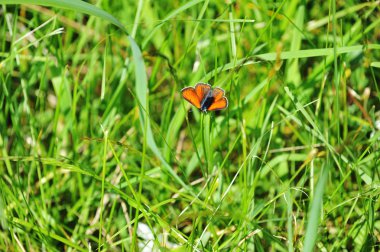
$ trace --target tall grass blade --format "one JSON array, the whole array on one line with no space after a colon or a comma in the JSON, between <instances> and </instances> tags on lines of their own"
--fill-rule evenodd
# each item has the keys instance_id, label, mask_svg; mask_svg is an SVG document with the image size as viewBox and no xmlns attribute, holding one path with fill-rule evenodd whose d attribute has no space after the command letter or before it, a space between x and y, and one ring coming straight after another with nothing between
<instances>
[{"instance_id":1,"label":"tall grass blade","mask_svg":"<svg viewBox=\"0 0 380 252\"><path fill-rule=\"evenodd\" d=\"M323 203L323 196L327 181L328 177L329 167L326 165L323 169L320 177L317 184L314 196L312 200L311 205L309 212L308 221L305 237L304 244L304 252L310 252L314 251L314 247L318 236L318 226L320 222L321 216L321 211Z\"/></svg>"}]
</instances>

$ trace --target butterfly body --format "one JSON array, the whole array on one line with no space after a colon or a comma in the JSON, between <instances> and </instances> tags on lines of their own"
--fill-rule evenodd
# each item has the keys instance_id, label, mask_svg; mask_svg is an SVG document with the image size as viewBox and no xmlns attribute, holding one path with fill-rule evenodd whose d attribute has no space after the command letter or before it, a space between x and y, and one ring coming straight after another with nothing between
<instances>
[{"instance_id":1,"label":"butterfly body","mask_svg":"<svg viewBox=\"0 0 380 252\"><path fill-rule=\"evenodd\" d=\"M215 100L215 99L212 94L212 90L211 89L203 99L202 98L200 110L203 112L207 112L207 111L212 104Z\"/></svg>"},{"instance_id":2,"label":"butterfly body","mask_svg":"<svg viewBox=\"0 0 380 252\"><path fill-rule=\"evenodd\" d=\"M220 88L216 88L212 89L211 85L204 83L199 83L194 87L187 87L181 90L183 98L203 112L219 110L225 109L228 105L228 101L224 94L224 90Z\"/></svg>"}]
</instances>

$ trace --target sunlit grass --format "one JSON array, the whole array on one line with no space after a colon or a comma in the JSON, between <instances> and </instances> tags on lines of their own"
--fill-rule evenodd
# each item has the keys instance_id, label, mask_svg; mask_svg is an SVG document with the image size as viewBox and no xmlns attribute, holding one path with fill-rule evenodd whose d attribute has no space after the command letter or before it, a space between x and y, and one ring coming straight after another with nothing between
<instances>
[{"instance_id":1,"label":"sunlit grass","mask_svg":"<svg viewBox=\"0 0 380 252\"><path fill-rule=\"evenodd\" d=\"M251 251L380 250L379 200L380 170L378 146L380 137L379 86L379 2L307 3L293 1L225 2L193 1L183 2L110 1L96 2L64 1L0 0L0 193L0 251L62 251L117 250L128 251L157 249L207 251L224 250ZM225 89L230 104L226 110L203 114L180 97L180 89L204 81Z\"/></svg>"}]
</instances>

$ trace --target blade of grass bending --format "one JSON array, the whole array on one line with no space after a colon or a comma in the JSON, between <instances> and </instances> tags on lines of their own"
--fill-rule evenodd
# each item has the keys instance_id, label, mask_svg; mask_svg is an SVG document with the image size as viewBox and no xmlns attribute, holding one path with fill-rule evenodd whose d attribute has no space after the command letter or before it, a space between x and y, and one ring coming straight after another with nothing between
<instances>
[{"instance_id":1,"label":"blade of grass bending","mask_svg":"<svg viewBox=\"0 0 380 252\"><path fill-rule=\"evenodd\" d=\"M169 173L174 179L190 193L195 196L189 186L185 184L181 178L174 172L170 165L166 162L157 145L154 139L152 130L150 125L149 116L149 107L147 101L148 87L146 74L144 62L140 49L132 37L128 36L130 41L134 58L135 68L135 76L136 80L135 85L136 93L140 111L140 118L141 126L144 132L145 127L143 126L146 124L147 143L149 147L161 162L165 171Z\"/></svg>"},{"instance_id":2,"label":"blade of grass bending","mask_svg":"<svg viewBox=\"0 0 380 252\"><path fill-rule=\"evenodd\" d=\"M82 13L99 17L104 19L115 25L121 29L128 34L128 33L123 24L119 21L113 16L105 11L93 5L83 1L79 0L64 0L66 1L58 0L0 0L0 4L25 4L38 5L66 9Z\"/></svg>"},{"instance_id":3,"label":"blade of grass bending","mask_svg":"<svg viewBox=\"0 0 380 252\"><path fill-rule=\"evenodd\" d=\"M251 59L243 58L236 61L237 62L233 61L219 67L216 70L214 69L206 74L202 79L202 81L207 82L216 74L221 72L226 71L240 67L262 63L266 61L275 61L277 57L278 53L274 52L269 53L265 53L256 55ZM315 57L319 57L334 56L334 48L324 48L322 49L310 49L291 51L284 51L280 53L280 59L284 60L306 58ZM367 46L359 45L340 47L337 48L337 55L343 54L360 52L364 52L368 49L379 50L380 46L379 44L368 44ZM377 66L379 64L374 64ZM256 59L256 61L252 59Z\"/></svg>"}]
</instances>

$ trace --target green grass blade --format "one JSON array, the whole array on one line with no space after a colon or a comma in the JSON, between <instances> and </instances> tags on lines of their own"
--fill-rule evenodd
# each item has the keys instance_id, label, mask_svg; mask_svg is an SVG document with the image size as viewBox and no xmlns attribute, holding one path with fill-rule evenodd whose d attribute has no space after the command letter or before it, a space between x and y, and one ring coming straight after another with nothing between
<instances>
[{"instance_id":1,"label":"green grass blade","mask_svg":"<svg viewBox=\"0 0 380 252\"><path fill-rule=\"evenodd\" d=\"M305 7L304 5L300 5L297 10L297 14L295 22L295 26L292 31L292 38L291 47L290 51L297 51L301 49L302 35L302 33L298 31L303 29L303 25L305 13ZM297 87L301 82L301 78L298 58L296 58L289 61L289 65L287 70L287 74L286 78L287 82L295 84Z\"/></svg>"},{"instance_id":2,"label":"green grass blade","mask_svg":"<svg viewBox=\"0 0 380 252\"><path fill-rule=\"evenodd\" d=\"M160 29L162 25L169 21L171 19L178 15L179 13L183 12L188 9L199 3L203 2L203 0L195 0L187 2L186 3L186 4L176 9L170 13L155 27L154 28L149 34L143 42L142 44L142 48L145 48L146 44L149 42L156 32Z\"/></svg>"},{"instance_id":3,"label":"green grass blade","mask_svg":"<svg viewBox=\"0 0 380 252\"><path fill-rule=\"evenodd\" d=\"M314 247L318 236L318 226L320 222L321 218L321 211L323 203L323 197L328 177L329 167L325 166L322 171L322 173L318 181L315 192L314 197L312 200L311 205L309 212L308 221L305 237L304 244L304 252L310 252L314 251Z\"/></svg>"},{"instance_id":4,"label":"green grass blade","mask_svg":"<svg viewBox=\"0 0 380 252\"><path fill-rule=\"evenodd\" d=\"M66 1L58 0L0 0L0 4L28 4L45 6L59 8L66 9L79 12L90 15L96 16L104 19L115 25L121 29L128 34L128 33L123 24L119 21L113 16L107 12L93 5L83 1L79 0L64 0Z\"/></svg>"},{"instance_id":5,"label":"green grass blade","mask_svg":"<svg viewBox=\"0 0 380 252\"><path fill-rule=\"evenodd\" d=\"M333 56L334 54L334 48L326 48L324 49L311 49L285 52L281 52L280 57L282 59L307 58L314 57ZM379 49L380 44L370 44L366 46L362 45L349 46L341 47L337 47L336 50L337 55L350 53L363 52L368 49ZM277 54L278 53L267 53L263 54L256 55L256 58L257 57L264 60L272 61L276 60Z\"/></svg>"},{"instance_id":6,"label":"green grass blade","mask_svg":"<svg viewBox=\"0 0 380 252\"><path fill-rule=\"evenodd\" d=\"M149 108L147 100L148 88L148 84L147 80L145 67L143 58L140 49L132 37L128 36L130 41L134 57L135 67L135 72L136 80L135 85L136 93L140 108L140 119L142 130L146 129L147 139L147 143L150 148L153 152L159 159L162 163L163 169L167 172L180 184L190 192L192 191L174 171L170 165L166 162L155 141L152 130L150 125L149 116Z\"/></svg>"},{"instance_id":7,"label":"green grass blade","mask_svg":"<svg viewBox=\"0 0 380 252\"><path fill-rule=\"evenodd\" d=\"M380 62L372 62L370 65L370 66L378 68L380 68Z\"/></svg>"}]
</instances>

